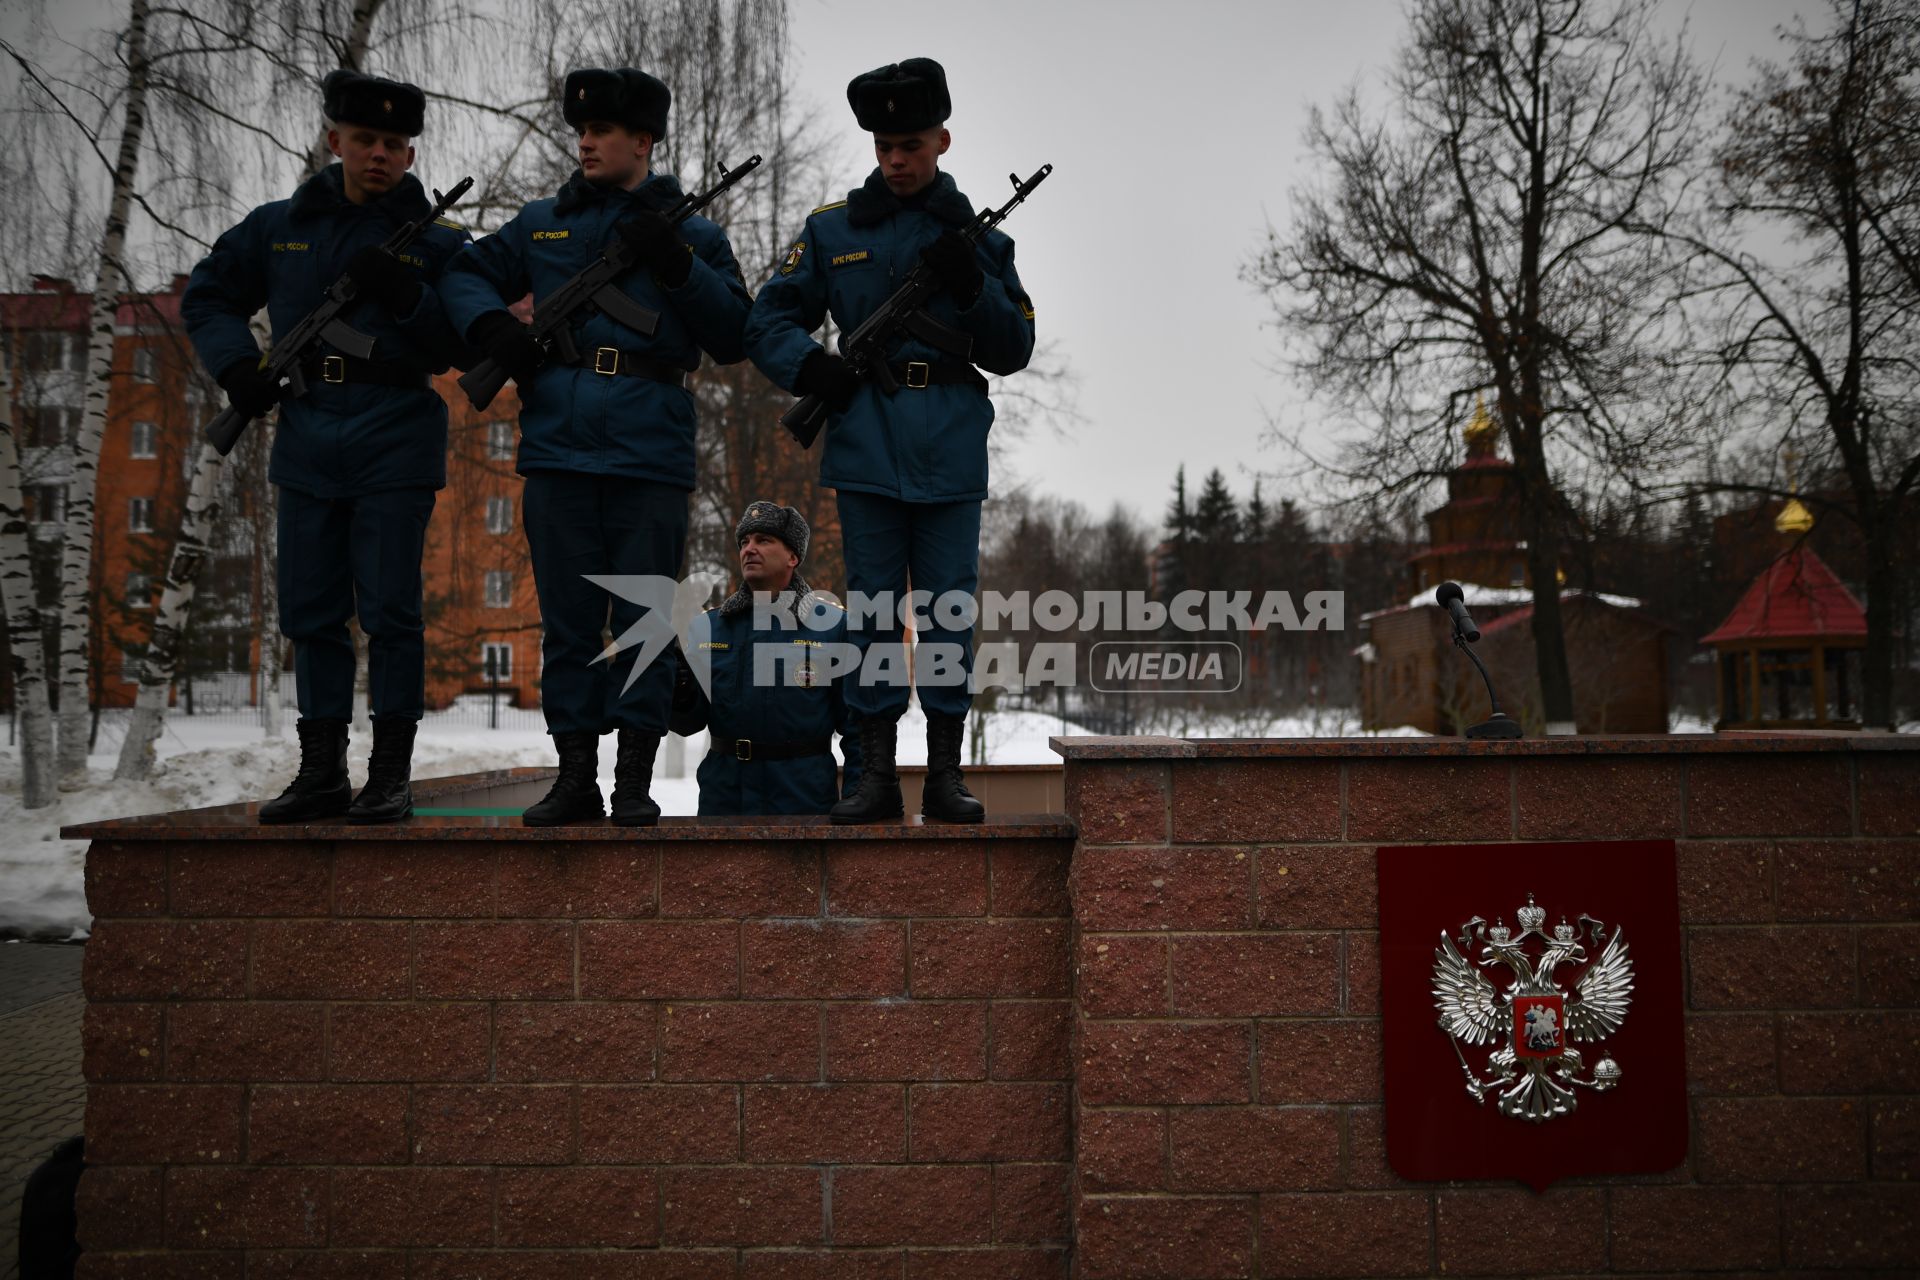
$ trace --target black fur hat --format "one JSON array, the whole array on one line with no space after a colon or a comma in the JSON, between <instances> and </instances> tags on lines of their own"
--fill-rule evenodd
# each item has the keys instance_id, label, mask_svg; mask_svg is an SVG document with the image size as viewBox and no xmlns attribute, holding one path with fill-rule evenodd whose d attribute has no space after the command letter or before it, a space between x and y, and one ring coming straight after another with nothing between
<instances>
[{"instance_id":1,"label":"black fur hat","mask_svg":"<svg viewBox=\"0 0 1920 1280\"><path fill-rule=\"evenodd\" d=\"M563 114L567 123L577 128L593 120L613 122L631 130L648 132L657 142L666 136L672 93L662 80L634 68L607 69L583 68L568 73L563 92Z\"/></svg>"},{"instance_id":2,"label":"black fur hat","mask_svg":"<svg viewBox=\"0 0 1920 1280\"><path fill-rule=\"evenodd\" d=\"M800 561L804 562L811 532L804 518L794 507L784 507L768 501L756 501L749 506L736 527L736 543L743 543L748 535L755 532L765 533L777 538L787 545Z\"/></svg>"},{"instance_id":3,"label":"black fur hat","mask_svg":"<svg viewBox=\"0 0 1920 1280\"><path fill-rule=\"evenodd\" d=\"M848 85L848 99L861 129L877 133L915 133L941 125L951 114L951 101L943 67L931 58L912 58L856 76Z\"/></svg>"},{"instance_id":4,"label":"black fur hat","mask_svg":"<svg viewBox=\"0 0 1920 1280\"><path fill-rule=\"evenodd\" d=\"M322 82L324 115L336 125L352 124L413 137L423 132L425 95L417 86L341 69L328 74Z\"/></svg>"}]
</instances>

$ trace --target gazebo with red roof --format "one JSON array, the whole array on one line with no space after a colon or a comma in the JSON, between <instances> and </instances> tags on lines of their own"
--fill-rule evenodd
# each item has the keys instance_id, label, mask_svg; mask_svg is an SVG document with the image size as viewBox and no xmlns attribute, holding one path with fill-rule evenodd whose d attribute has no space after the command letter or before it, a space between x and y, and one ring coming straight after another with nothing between
<instances>
[{"instance_id":1,"label":"gazebo with red roof","mask_svg":"<svg viewBox=\"0 0 1920 1280\"><path fill-rule=\"evenodd\" d=\"M1718 651L1721 670L1719 728L1840 728L1860 725L1852 691L1859 687L1858 658L1866 643L1867 625L1862 604L1811 549L1800 543L1778 557L1757 577L1724 622L1701 640Z\"/></svg>"}]
</instances>

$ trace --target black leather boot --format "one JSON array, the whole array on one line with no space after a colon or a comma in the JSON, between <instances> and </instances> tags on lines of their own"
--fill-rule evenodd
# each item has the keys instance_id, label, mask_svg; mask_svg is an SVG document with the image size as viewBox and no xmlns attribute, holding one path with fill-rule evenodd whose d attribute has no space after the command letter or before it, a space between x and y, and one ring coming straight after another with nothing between
<instances>
[{"instance_id":1,"label":"black leather boot","mask_svg":"<svg viewBox=\"0 0 1920 1280\"><path fill-rule=\"evenodd\" d=\"M660 737L640 730L623 728L618 732L618 751L615 772L615 785L611 801L611 817L614 824L625 827L656 825L661 814L658 804L653 801L649 793L651 777Z\"/></svg>"},{"instance_id":2,"label":"black leather boot","mask_svg":"<svg viewBox=\"0 0 1920 1280\"><path fill-rule=\"evenodd\" d=\"M985 814L984 805L965 788L960 762L962 742L966 723L965 718L928 713L927 721L928 760L922 807L923 816L945 821L966 823L983 821Z\"/></svg>"},{"instance_id":3,"label":"black leather boot","mask_svg":"<svg viewBox=\"0 0 1920 1280\"><path fill-rule=\"evenodd\" d=\"M523 824L529 826L553 826L579 821L600 819L605 817L602 799L597 783L598 733L589 731L552 734L559 757L559 774L546 796L522 813Z\"/></svg>"},{"instance_id":4,"label":"black leather boot","mask_svg":"<svg viewBox=\"0 0 1920 1280\"><path fill-rule=\"evenodd\" d=\"M410 786L411 757L418 721L402 717L380 716L373 719L373 744L370 757L367 783L355 798L346 816L349 823L366 824L399 822L413 815L413 803Z\"/></svg>"},{"instance_id":5,"label":"black leather boot","mask_svg":"<svg viewBox=\"0 0 1920 1280\"><path fill-rule=\"evenodd\" d=\"M348 725L346 720L301 718L296 726L301 748L300 770L282 795L261 805L257 818L264 824L282 824L313 821L345 814L354 800L347 769Z\"/></svg>"},{"instance_id":6,"label":"black leather boot","mask_svg":"<svg viewBox=\"0 0 1920 1280\"><path fill-rule=\"evenodd\" d=\"M861 755L861 773L857 787L830 810L830 821L837 826L886 821L902 817L904 808L896 767L896 741L897 719L862 718L858 726Z\"/></svg>"}]
</instances>

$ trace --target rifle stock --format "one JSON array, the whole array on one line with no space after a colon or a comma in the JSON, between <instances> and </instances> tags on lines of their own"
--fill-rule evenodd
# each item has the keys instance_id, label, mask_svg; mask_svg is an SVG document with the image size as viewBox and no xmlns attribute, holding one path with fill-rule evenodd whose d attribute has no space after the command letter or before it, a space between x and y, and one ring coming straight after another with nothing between
<instances>
[{"instance_id":1,"label":"rifle stock","mask_svg":"<svg viewBox=\"0 0 1920 1280\"><path fill-rule=\"evenodd\" d=\"M212 444L220 456L227 457L251 421L230 404L205 426L203 434L205 439Z\"/></svg>"},{"instance_id":2,"label":"rifle stock","mask_svg":"<svg viewBox=\"0 0 1920 1280\"><path fill-rule=\"evenodd\" d=\"M458 378L457 384L467 396L473 408L480 410L486 409L504 387L510 376L506 369L493 359L489 358L483 360Z\"/></svg>"}]
</instances>

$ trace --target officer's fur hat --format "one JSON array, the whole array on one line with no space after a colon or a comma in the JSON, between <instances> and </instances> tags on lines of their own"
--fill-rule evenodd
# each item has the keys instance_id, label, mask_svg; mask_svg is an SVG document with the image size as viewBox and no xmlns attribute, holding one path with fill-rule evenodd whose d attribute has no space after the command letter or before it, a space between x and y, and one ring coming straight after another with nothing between
<instances>
[{"instance_id":1,"label":"officer's fur hat","mask_svg":"<svg viewBox=\"0 0 1920 1280\"><path fill-rule=\"evenodd\" d=\"M657 143L666 136L672 93L660 79L634 68L605 69L583 68L568 73L563 90L563 114L567 123L576 128L595 120L615 123L633 131L647 131Z\"/></svg>"},{"instance_id":2,"label":"officer's fur hat","mask_svg":"<svg viewBox=\"0 0 1920 1280\"><path fill-rule=\"evenodd\" d=\"M340 69L328 74L322 83L324 115L335 125L357 125L412 137L423 132L425 100L424 92L414 85Z\"/></svg>"},{"instance_id":3,"label":"officer's fur hat","mask_svg":"<svg viewBox=\"0 0 1920 1280\"><path fill-rule=\"evenodd\" d=\"M944 70L938 62L925 58L912 58L856 76L848 85L848 99L861 128L870 132L895 134L920 132L940 125L951 115L952 107Z\"/></svg>"},{"instance_id":4,"label":"officer's fur hat","mask_svg":"<svg viewBox=\"0 0 1920 1280\"><path fill-rule=\"evenodd\" d=\"M804 562L811 533L803 516L794 508L765 501L756 501L749 506L736 527L736 544L743 543L748 535L755 532L765 533L777 538L788 546L800 561Z\"/></svg>"}]
</instances>

